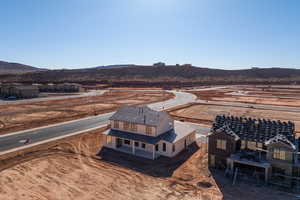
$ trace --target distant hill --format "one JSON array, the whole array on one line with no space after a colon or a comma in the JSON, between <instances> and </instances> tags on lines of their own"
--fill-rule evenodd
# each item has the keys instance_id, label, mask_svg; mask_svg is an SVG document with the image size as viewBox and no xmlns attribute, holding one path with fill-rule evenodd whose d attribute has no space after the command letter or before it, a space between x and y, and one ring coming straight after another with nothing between
<instances>
[{"instance_id":1,"label":"distant hill","mask_svg":"<svg viewBox=\"0 0 300 200\"><path fill-rule=\"evenodd\" d=\"M41 71L16 75L0 75L0 80L7 82L41 83L74 82L88 84L101 83L113 86L154 86L167 87L215 84L283 84L300 83L300 69L276 68L257 68L238 70L228 70L204 68L189 65L159 66L142 66L135 65L119 68L95 68L85 69L63 70L48 70L47 72Z\"/></svg>"},{"instance_id":2,"label":"distant hill","mask_svg":"<svg viewBox=\"0 0 300 200\"><path fill-rule=\"evenodd\" d=\"M45 70L45 69L38 68L27 65L17 63L13 63L9 62L0 61L0 74L15 74L31 72Z\"/></svg>"},{"instance_id":3,"label":"distant hill","mask_svg":"<svg viewBox=\"0 0 300 200\"><path fill-rule=\"evenodd\" d=\"M133 64L122 64L118 65L112 65L102 66L92 67L95 69L108 69L119 68L132 67L136 65Z\"/></svg>"}]
</instances>

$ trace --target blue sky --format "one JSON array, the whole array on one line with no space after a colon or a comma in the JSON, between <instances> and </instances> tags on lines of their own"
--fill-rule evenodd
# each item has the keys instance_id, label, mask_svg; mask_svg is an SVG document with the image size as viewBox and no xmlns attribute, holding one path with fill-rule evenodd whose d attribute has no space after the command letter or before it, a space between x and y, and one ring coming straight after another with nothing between
<instances>
[{"instance_id":1,"label":"blue sky","mask_svg":"<svg viewBox=\"0 0 300 200\"><path fill-rule=\"evenodd\" d=\"M178 64L191 63L196 66L231 69L254 67L300 67L300 1L296 0L2 0L0 6L0 60L24 63L38 67L57 68L79 68L113 64L125 64L129 63L142 64L151 64L155 62L162 61L168 64Z\"/></svg>"}]
</instances>

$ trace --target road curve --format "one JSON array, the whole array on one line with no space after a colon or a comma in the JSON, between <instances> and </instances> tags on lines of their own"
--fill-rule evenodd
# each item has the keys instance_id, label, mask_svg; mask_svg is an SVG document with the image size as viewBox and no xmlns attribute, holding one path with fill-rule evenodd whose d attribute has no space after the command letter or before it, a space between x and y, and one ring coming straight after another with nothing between
<instances>
[{"instance_id":1,"label":"road curve","mask_svg":"<svg viewBox=\"0 0 300 200\"><path fill-rule=\"evenodd\" d=\"M83 131L99 127L104 125L108 123L108 118L115 112L110 112L112 113L107 113L78 120L63 123L55 125L28 130L23 131L0 136L0 154L6 151L21 147L25 147L29 144L23 144L22 140L30 138L30 145L40 142L56 138L57 137L70 135L74 133ZM196 100L196 96L190 93L183 92L177 91L168 91L174 93L175 97L169 100L147 105L151 108L157 110L165 109L188 103L192 102Z\"/></svg>"}]
</instances>

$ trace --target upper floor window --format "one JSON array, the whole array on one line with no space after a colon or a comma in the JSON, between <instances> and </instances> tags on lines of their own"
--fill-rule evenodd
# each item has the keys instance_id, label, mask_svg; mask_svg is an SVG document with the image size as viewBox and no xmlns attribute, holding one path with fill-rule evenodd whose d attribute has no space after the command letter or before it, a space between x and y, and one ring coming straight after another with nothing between
<instances>
[{"instance_id":1,"label":"upper floor window","mask_svg":"<svg viewBox=\"0 0 300 200\"><path fill-rule=\"evenodd\" d=\"M114 121L113 124L114 129L115 128L119 128L119 121Z\"/></svg>"},{"instance_id":2,"label":"upper floor window","mask_svg":"<svg viewBox=\"0 0 300 200\"><path fill-rule=\"evenodd\" d=\"M146 126L146 134L151 135L152 133L152 127L150 126Z\"/></svg>"},{"instance_id":3,"label":"upper floor window","mask_svg":"<svg viewBox=\"0 0 300 200\"><path fill-rule=\"evenodd\" d=\"M248 141L247 144L247 148L252 150L256 150L256 142Z\"/></svg>"},{"instance_id":4,"label":"upper floor window","mask_svg":"<svg viewBox=\"0 0 300 200\"><path fill-rule=\"evenodd\" d=\"M276 159L282 160L286 160L286 151L283 150L278 148L275 148L273 154L273 158Z\"/></svg>"},{"instance_id":5,"label":"upper floor window","mask_svg":"<svg viewBox=\"0 0 300 200\"><path fill-rule=\"evenodd\" d=\"M226 150L226 140L217 139L217 148L219 149Z\"/></svg>"},{"instance_id":6,"label":"upper floor window","mask_svg":"<svg viewBox=\"0 0 300 200\"><path fill-rule=\"evenodd\" d=\"M133 123L130 123L130 127L131 131L137 131L137 124Z\"/></svg>"},{"instance_id":7,"label":"upper floor window","mask_svg":"<svg viewBox=\"0 0 300 200\"><path fill-rule=\"evenodd\" d=\"M112 136L108 135L106 138L107 141L106 142L107 144L111 144L112 142Z\"/></svg>"},{"instance_id":8,"label":"upper floor window","mask_svg":"<svg viewBox=\"0 0 300 200\"><path fill-rule=\"evenodd\" d=\"M123 128L125 129L123 130L129 130L129 124L131 123L127 122L124 122Z\"/></svg>"},{"instance_id":9,"label":"upper floor window","mask_svg":"<svg viewBox=\"0 0 300 200\"><path fill-rule=\"evenodd\" d=\"M241 140L241 149L245 149L246 147L246 141L245 140Z\"/></svg>"}]
</instances>

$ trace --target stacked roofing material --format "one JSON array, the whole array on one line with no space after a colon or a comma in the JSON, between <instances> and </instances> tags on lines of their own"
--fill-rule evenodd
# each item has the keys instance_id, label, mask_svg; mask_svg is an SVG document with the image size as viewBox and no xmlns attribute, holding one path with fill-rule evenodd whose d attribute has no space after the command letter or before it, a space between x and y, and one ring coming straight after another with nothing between
<instances>
[{"instance_id":1,"label":"stacked roofing material","mask_svg":"<svg viewBox=\"0 0 300 200\"><path fill-rule=\"evenodd\" d=\"M224 116L217 116L213 125L212 131L216 131L222 129L227 130L223 127L229 127L229 129L235 133L240 139L245 140L265 143L269 143L278 139L282 140L284 142L291 144L295 144L295 127L294 123L290 122L283 122L279 120L277 121L273 121L269 119L257 119L241 117L228 116L222 115Z\"/></svg>"}]
</instances>

